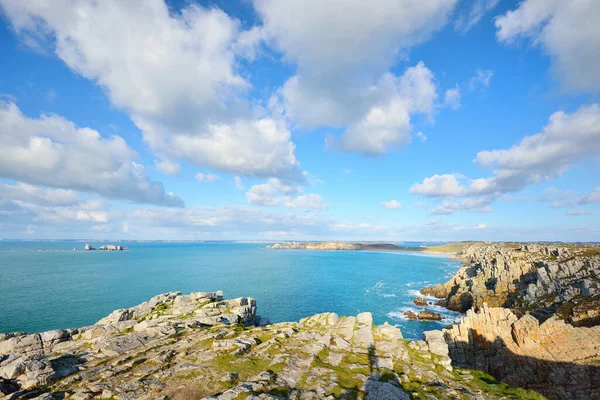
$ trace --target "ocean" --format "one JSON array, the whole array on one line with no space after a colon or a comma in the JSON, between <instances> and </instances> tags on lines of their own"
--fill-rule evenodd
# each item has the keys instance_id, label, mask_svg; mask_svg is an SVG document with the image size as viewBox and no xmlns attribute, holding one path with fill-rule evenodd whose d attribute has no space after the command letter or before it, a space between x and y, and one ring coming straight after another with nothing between
<instances>
[{"instance_id":1,"label":"ocean","mask_svg":"<svg viewBox=\"0 0 600 400\"><path fill-rule=\"evenodd\" d=\"M225 298L247 296L257 298L258 314L268 317L272 322L293 321L321 312L335 312L341 315L353 315L370 310L377 325L386 322L399 326L406 339L421 339L423 331L440 328L455 321L461 315L432 305L429 309L442 314L442 322L407 321L402 314L406 310L419 311L412 301L422 287L446 281L459 269L460 263L447 257L406 252L400 253L345 251L266 250L264 243L207 242L203 243L161 242L88 242L96 247L106 243L127 245L129 252L83 251L85 242L67 241L0 241L0 332L26 331L31 332L90 325L116 309L134 306L160 293L171 291L191 292L223 290Z\"/></svg>"}]
</instances>

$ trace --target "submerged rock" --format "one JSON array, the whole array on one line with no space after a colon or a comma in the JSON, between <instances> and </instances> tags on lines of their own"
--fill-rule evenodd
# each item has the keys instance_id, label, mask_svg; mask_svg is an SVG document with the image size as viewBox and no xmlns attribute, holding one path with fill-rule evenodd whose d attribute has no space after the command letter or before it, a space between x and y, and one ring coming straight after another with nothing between
<instances>
[{"instance_id":1,"label":"submerged rock","mask_svg":"<svg viewBox=\"0 0 600 400\"><path fill-rule=\"evenodd\" d=\"M410 311L406 311L402 314L410 320L417 320L418 318L416 314L414 312Z\"/></svg>"},{"instance_id":2,"label":"submerged rock","mask_svg":"<svg viewBox=\"0 0 600 400\"><path fill-rule=\"evenodd\" d=\"M425 311L421 311L417 316L418 319L421 320L440 321L442 318L440 314L426 310Z\"/></svg>"},{"instance_id":3,"label":"submerged rock","mask_svg":"<svg viewBox=\"0 0 600 400\"><path fill-rule=\"evenodd\" d=\"M427 301L426 300L423 296L419 296L414 298L413 303L418 306L424 307L428 305Z\"/></svg>"}]
</instances>

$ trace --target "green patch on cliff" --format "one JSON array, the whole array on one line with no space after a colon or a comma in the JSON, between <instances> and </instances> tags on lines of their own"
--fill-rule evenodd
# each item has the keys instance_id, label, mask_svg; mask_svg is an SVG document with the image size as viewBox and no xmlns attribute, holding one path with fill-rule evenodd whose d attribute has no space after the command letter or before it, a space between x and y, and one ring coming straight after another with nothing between
<instances>
[{"instance_id":1,"label":"green patch on cliff","mask_svg":"<svg viewBox=\"0 0 600 400\"><path fill-rule=\"evenodd\" d=\"M230 372L239 374L240 381L244 381L262 372L270 370L275 373L279 372L281 365L275 365L271 366L271 360L260 358L247 356L241 357L233 355L221 355L212 360L209 364L212 368L225 374Z\"/></svg>"},{"instance_id":2,"label":"green patch on cliff","mask_svg":"<svg viewBox=\"0 0 600 400\"><path fill-rule=\"evenodd\" d=\"M507 399L545 400L547 398L542 395L533 391L520 388L515 388L503 383L499 382L491 376L480 371L473 370L471 373L474 379L470 382L478 388L485 391L485 392L497 395Z\"/></svg>"}]
</instances>

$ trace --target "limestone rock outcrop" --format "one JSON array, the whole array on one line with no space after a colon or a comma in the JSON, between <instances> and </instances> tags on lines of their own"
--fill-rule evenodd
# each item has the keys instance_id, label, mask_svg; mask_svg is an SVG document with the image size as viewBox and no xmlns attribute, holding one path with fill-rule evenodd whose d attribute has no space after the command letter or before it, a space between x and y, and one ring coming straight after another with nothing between
<instances>
[{"instance_id":1,"label":"limestone rock outcrop","mask_svg":"<svg viewBox=\"0 0 600 400\"><path fill-rule=\"evenodd\" d=\"M551 399L581 399L600 398L600 277L600 247L581 245L501 244L477 243L466 247L459 253L466 265L447 283L422 290L423 294L435 296L444 300L448 308L467 313L460 323L444 331L453 365L479 369L510 385L528 388L541 392Z\"/></svg>"},{"instance_id":2,"label":"limestone rock outcrop","mask_svg":"<svg viewBox=\"0 0 600 400\"><path fill-rule=\"evenodd\" d=\"M565 245L555 246L532 244L523 245L491 244L478 243L467 246L457 255L465 260L465 267L458 271L452 279L445 284L423 289L421 293L444 299L448 309L464 312L472 308L478 309L484 302L491 306L511 308L516 311L531 312L539 319L544 319L561 312L560 308L564 305L563 310L572 309L574 305L585 303L600 295L600 246Z\"/></svg>"},{"instance_id":3,"label":"limestone rock outcrop","mask_svg":"<svg viewBox=\"0 0 600 400\"><path fill-rule=\"evenodd\" d=\"M484 303L477 312L470 309L460 323L444 331L445 338L449 346L450 355L455 365L482 370L513 386L529 388L544 394L551 399L587 399L600 398L600 326L589 328L577 328L556 317L552 317L541 323L529 313L519 318L508 308L489 307Z\"/></svg>"},{"instance_id":4,"label":"limestone rock outcrop","mask_svg":"<svg viewBox=\"0 0 600 400\"><path fill-rule=\"evenodd\" d=\"M373 400L423 398L454 399L489 399L514 398L516 392L509 388L500 389L479 380L479 373L452 367L441 331L426 332L422 341L406 342L398 328L387 324L375 326L370 313L362 313L354 317L340 317L333 313L318 314L298 321L258 326L258 321L267 322L256 314L256 301L249 296L225 301L221 292L201 292L188 295L173 292L159 295L137 306L115 311L92 326L32 334L18 333L0 335L0 388L3 400L30 399L46 400L71 399L171 399L175 400L216 399L323 399L364 398Z\"/></svg>"}]
</instances>

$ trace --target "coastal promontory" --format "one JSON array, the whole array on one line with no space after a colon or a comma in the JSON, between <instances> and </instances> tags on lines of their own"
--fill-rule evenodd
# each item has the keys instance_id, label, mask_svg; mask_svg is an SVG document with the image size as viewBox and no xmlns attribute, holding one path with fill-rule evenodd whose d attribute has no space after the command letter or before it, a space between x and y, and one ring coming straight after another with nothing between
<instances>
[{"instance_id":1,"label":"coastal promontory","mask_svg":"<svg viewBox=\"0 0 600 400\"><path fill-rule=\"evenodd\" d=\"M30 334L16 333L0 335L0 389L4 395L3 400L24 399L54 400L61 399L173 399L177 400L212 399L417 399L541 399L537 393L507 386L478 371L452 367L446 343L440 330L425 332L424 340L408 342L404 339L400 330L392 325L374 325L370 312L342 318L334 313L317 314L295 322L271 323L257 315L257 302L248 296L225 301L221 292L202 292L186 295L177 292L161 294L135 307L115 311L92 326Z\"/></svg>"},{"instance_id":2,"label":"coastal promontory","mask_svg":"<svg viewBox=\"0 0 600 400\"><path fill-rule=\"evenodd\" d=\"M442 298L448 308L467 313L460 323L443 331L454 365L482 370L511 385L533 389L553 399L600 399L600 247L592 245L568 245L491 243L469 245L457 254L466 264L447 283L423 289L421 293Z\"/></svg>"}]
</instances>

